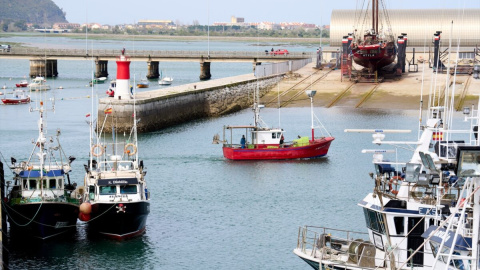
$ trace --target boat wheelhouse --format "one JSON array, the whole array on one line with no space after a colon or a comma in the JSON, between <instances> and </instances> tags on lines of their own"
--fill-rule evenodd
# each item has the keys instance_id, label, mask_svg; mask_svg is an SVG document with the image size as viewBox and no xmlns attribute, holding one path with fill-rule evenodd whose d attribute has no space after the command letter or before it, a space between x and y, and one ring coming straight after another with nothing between
<instances>
[{"instance_id":1,"label":"boat wheelhouse","mask_svg":"<svg viewBox=\"0 0 480 270\"><path fill-rule=\"evenodd\" d=\"M13 157L11 168L14 174L13 182L7 181L7 196L4 210L7 214L12 235L25 236L43 239L47 239L58 235L73 234L75 231L80 202L74 191L75 185L70 182L69 172L71 171L71 163L76 159L70 155L67 159L59 142L60 130L56 131L56 140L52 137L47 139L44 128L45 124L43 117L44 112L43 103L40 101L40 117L38 125L39 129L39 136L34 143L34 149L28 160L19 162Z\"/></svg>"}]
</instances>

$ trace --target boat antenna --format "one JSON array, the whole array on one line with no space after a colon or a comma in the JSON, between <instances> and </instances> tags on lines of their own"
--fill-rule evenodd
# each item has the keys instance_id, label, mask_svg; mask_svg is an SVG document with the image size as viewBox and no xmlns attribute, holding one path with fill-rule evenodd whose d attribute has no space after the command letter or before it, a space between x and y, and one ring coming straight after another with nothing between
<instances>
[{"instance_id":1,"label":"boat antenna","mask_svg":"<svg viewBox=\"0 0 480 270\"><path fill-rule=\"evenodd\" d=\"M456 87L456 81L457 69L459 60L459 50L461 41L460 39L460 35L458 35L457 40L456 62L454 73L454 77L453 81L454 81L451 98L451 102L450 113L448 120L449 127L451 127L453 122L453 121L454 99ZM459 13L457 16L458 19L460 15L464 23L465 3L464 1L464 5L461 16ZM464 87L467 87L466 83ZM449 139L448 137L447 140Z\"/></svg>"},{"instance_id":2,"label":"boat antenna","mask_svg":"<svg viewBox=\"0 0 480 270\"><path fill-rule=\"evenodd\" d=\"M445 77L446 82L445 83L444 105L445 111L445 119L449 119L449 116L446 114L449 114L449 101L448 97L450 96L450 83L452 78L450 74L451 67L450 62L451 53L448 54L448 59L447 74ZM451 50L452 43L453 27L454 23L452 19L451 24L449 42L449 50ZM440 97L441 95L439 93L439 103L440 101ZM455 83L455 81L452 82Z\"/></svg>"},{"instance_id":3,"label":"boat antenna","mask_svg":"<svg viewBox=\"0 0 480 270\"><path fill-rule=\"evenodd\" d=\"M419 112L419 125L417 137L419 140L421 136L421 134L422 116L423 112L423 91L424 87L425 71L425 61L422 64L422 70L421 89L420 97ZM425 56L426 52L426 28L427 30L426 23L424 25L424 49L423 56L425 60L427 58Z\"/></svg>"},{"instance_id":4,"label":"boat antenna","mask_svg":"<svg viewBox=\"0 0 480 270\"><path fill-rule=\"evenodd\" d=\"M94 100L93 102L94 96L94 59L93 54L92 52L91 68L91 109L90 118L88 122L89 124L90 139L89 143L90 143L89 149L92 149L93 145L93 137L94 133L93 128L93 122L94 114L93 116L94 106ZM90 153L89 156L89 168L91 172L93 169L93 153ZM93 40L92 42L92 50L93 52ZM88 45L88 40L87 43ZM98 138L97 141L98 143Z\"/></svg>"},{"instance_id":5,"label":"boat antenna","mask_svg":"<svg viewBox=\"0 0 480 270\"><path fill-rule=\"evenodd\" d=\"M279 129L281 126L281 109L280 94L280 87L279 89L280 81L277 85L277 92L278 106L279 122Z\"/></svg>"}]
</instances>

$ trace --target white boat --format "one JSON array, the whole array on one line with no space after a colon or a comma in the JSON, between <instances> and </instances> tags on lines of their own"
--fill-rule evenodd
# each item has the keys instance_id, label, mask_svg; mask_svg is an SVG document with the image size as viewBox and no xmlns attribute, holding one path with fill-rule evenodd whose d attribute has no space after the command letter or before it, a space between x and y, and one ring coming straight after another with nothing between
<instances>
[{"instance_id":1,"label":"white boat","mask_svg":"<svg viewBox=\"0 0 480 270\"><path fill-rule=\"evenodd\" d=\"M97 135L94 131L94 121L90 122L92 138L91 139L89 164L86 168L85 183L86 191L83 198L84 203L80 206L80 220L88 223L88 232L119 240L133 237L144 233L146 229L146 222L150 209L150 198L145 177L146 171L142 160L139 160L139 156L137 140L137 120L134 116L131 122L131 132L125 137L115 133L116 114L111 106L104 110L106 118L100 130L104 130L104 124L112 125L112 134L106 134L100 131ZM117 78L115 91L122 93L130 92L128 83L123 83L122 79ZM129 65L119 65L116 70L123 68L122 74L129 74ZM125 62L129 61L122 54L121 61ZM135 99L133 105L135 111ZM120 138L125 138L122 142Z\"/></svg>"},{"instance_id":2,"label":"white boat","mask_svg":"<svg viewBox=\"0 0 480 270\"><path fill-rule=\"evenodd\" d=\"M356 232L316 226L304 226L299 228L297 246L293 252L315 269L347 269L351 270L364 269L479 269L480 187L480 141L478 137L478 127L480 123L480 112L472 107L464 107L465 120L454 117L455 91L448 87L431 91L428 110L424 113L420 110L420 121L419 132L409 141L389 141L384 139L387 133L409 133L410 130L359 129L344 131L373 134L373 144L384 148L366 149L361 152L373 154L373 163L375 172L370 174L374 192L368 194L358 203L365 217L365 232ZM409 160L394 160L403 156L399 151L412 151ZM446 103L434 99L444 90ZM390 152L394 161L388 161L382 157ZM454 79L450 74L449 81Z\"/></svg>"},{"instance_id":3,"label":"white boat","mask_svg":"<svg viewBox=\"0 0 480 270\"><path fill-rule=\"evenodd\" d=\"M32 91L41 91L50 90L50 86L46 84L46 81L44 77L40 77L38 76L31 80L31 81L29 85L28 86L31 92Z\"/></svg>"},{"instance_id":4,"label":"white boat","mask_svg":"<svg viewBox=\"0 0 480 270\"><path fill-rule=\"evenodd\" d=\"M159 83L159 85L171 85L173 81L173 79L174 78L170 77L166 76L168 77L164 77L158 81Z\"/></svg>"}]
</instances>

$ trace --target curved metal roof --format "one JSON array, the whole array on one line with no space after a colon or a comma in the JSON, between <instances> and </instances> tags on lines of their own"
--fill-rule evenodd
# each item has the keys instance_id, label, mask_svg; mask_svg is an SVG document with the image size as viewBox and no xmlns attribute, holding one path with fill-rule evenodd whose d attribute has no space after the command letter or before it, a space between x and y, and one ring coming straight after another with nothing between
<instances>
[{"instance_id":1,"label":"curved metal roof","mask_svg":"<svg viewBox=\"0 0 480 270\"><path fill-rule=\"evenodd\" d=\"M413 10L401 9L395 10L388 10L386 15L383 10L379 10L379 30L388 28L387 19L390 23L391 29L395 37L407 32L408 40L408 46L414 46L421 47L431 45L433 34L437 31L442 31L441 39L444 47L449 41L451 35L452 37L452 46L456 46L460 38L460 46L465 47L471 47L476 45L480 45L480 9L470 9L466 10L456 9L417 9ZM341 46L342 37L350 33L354 33L356 28L356 35L362 35L367 30L371 28L371 12L362 12L358 10L332 10L330 26L330 46Z\"/></svg>"}]
</instances>

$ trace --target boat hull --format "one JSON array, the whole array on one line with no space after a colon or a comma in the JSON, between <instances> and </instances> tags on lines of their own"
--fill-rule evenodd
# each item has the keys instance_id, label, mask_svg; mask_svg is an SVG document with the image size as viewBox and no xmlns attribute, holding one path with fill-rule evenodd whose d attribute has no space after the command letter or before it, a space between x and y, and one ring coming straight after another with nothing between
<instances>
[{"instance_id":1,"label":"boat hull","mask_svg":"<svg viewBox=\"0 0 480 270\"><path fill-rule=\"evenodd\" d=\"M143 234L145 230L147 217L150 211L150 203L147 201L141 201L139 202L127 202L105 203L92 203L92 211L90 215L90 221L88 221L88 227L89 233L101 234L106 237L118 240L122 240L134 237Z\"/></svg>"},{"instance_id":2,"label":"boat hull","mask_svg":"<svg viewBox=\"0 0 480 270\"><path fill-rule=\"evenodd\" d=\"M370 45L361 45L357 46L352 49L353 59L355 63L369 69L372 72L380 69L394 62L396 55L395 46L393 42L389 42L381 45L380 44Z\"/></svg>"},{"instance_id":3,"label":"boat hull","mask_svg":"<svg viewBox=\"0 0 480 270\"><path fill-rule=\"evenodd\" d=\"M7 105L24 104L30 103L30 98L28 97L29 98L17 99L12 98L1 99L3 103L3 104Z\"/></svg>"},{"instance_id":4,"label":"boat hull","mask_svg":"<svg viewBox=\"0 0 480 270\"><path fill-rule=\"evenodd\" d=\"M11 231L13 235L32 237L42 239L48 239L59 235L63 235L67 233L71 234L75 233L76 224L79 211L79 207L78 204L66 203L54 203L45 202L41 203L35 203L17 204L13 205L9 208L7 213Z\"/></svg>"},{"instance_id":5,"label":"boat hull","mask_svg":"<svg viewBox=\"0 0 480 270\"><path fill-rule=\"evenodd\" d=\"M225 158L232 160L271 160L294 159L315 158L327 155L331 143L334 139L332 136L319 139L315 139L315 141L310 141L308 145L304 146L277 148L257 148L249 149L247 148L223 147L223 153Z\"/></svg>"},{"instance_id":6,"label":"boat hull","mask_svg":"<svg viewBox=\"0 0 480 270\"><path fill-rule=\"evenodd\" d=\"M147 88L150 86L147 84L137 84L137 88Z\"/></svg>"}]
</instances>

